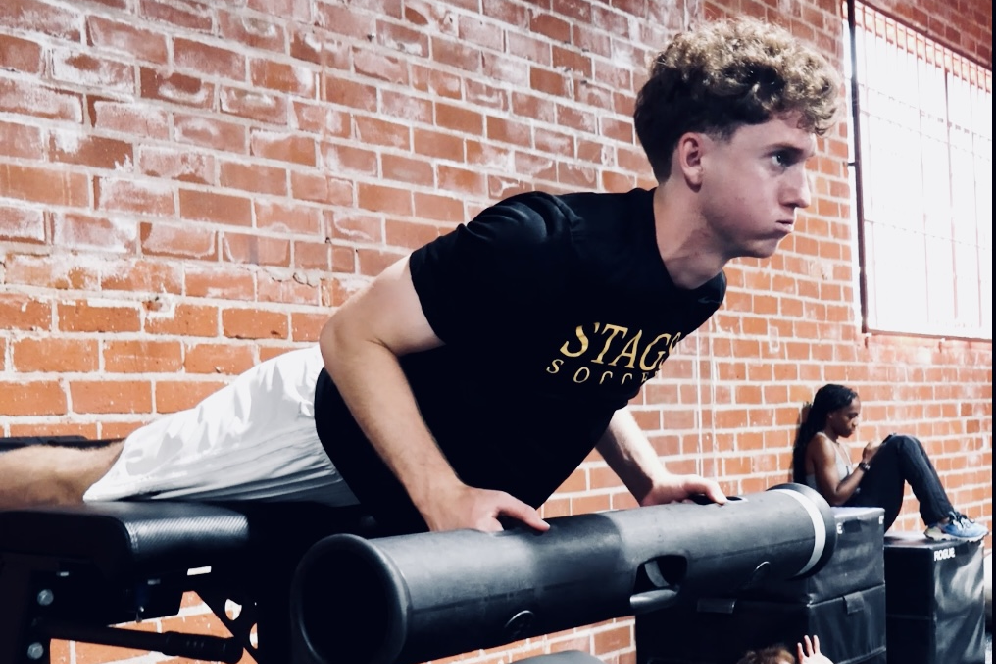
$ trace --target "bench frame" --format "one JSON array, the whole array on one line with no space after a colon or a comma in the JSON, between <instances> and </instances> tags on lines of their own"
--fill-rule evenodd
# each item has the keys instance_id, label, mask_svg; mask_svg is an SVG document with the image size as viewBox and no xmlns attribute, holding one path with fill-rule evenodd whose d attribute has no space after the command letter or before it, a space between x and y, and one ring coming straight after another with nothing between
<instances>
[{"instance_id":1,"label":"bench frame","mask_svg":"<svg viewBox=\"0 0 996 664\"><path fill-rule=\"evenodd\" d=\"M11 664L51 664L50 641L58 639L130 648L210 661L238 663L246 652L259 664L285 664L291 660L292 634L289 618L289 583L301 557L313 543L328 535L345 532L375 537L373 522L356 508L333 509L310 503L235 503L217 504L165 501L136 501L0 511L0 661ZM122 624L177 615L186 592L195 592L232 636L146 631ZM34 444L87 447L108 443L73 437L29 437L0 439L0 452ZM228 616L229 601L241 607L236 617Z\"/></svg>"}]
</instances>

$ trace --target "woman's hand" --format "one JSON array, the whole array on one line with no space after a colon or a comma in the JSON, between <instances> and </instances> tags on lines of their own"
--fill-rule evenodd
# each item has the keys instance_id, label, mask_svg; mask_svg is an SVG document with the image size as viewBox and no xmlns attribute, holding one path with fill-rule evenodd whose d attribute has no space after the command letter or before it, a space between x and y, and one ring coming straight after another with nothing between
<instances>
[{"instance_id":1,"label":"woman's hand","mask_svg":"<svg viewBox=\"0 0 996 664\"><path fill-rule=\"evenodd\" d=\"M862 453L862 463L870 463L877 452L880 449L882 442L873 442L866 445Z\"/></svg>"},{"instance_id":2,"label":"woman's hand","mask_svg":"<svg viewBox=\"0 0 996 664\"><path fill-rule=\"evenodd\" d=\"M832 664L834 663L820 652L820 643L819 638L816 634L811 638L807 634L804 638L804 643L797 643L797 656L799 664Z\"/></svg>"}]
</instances>

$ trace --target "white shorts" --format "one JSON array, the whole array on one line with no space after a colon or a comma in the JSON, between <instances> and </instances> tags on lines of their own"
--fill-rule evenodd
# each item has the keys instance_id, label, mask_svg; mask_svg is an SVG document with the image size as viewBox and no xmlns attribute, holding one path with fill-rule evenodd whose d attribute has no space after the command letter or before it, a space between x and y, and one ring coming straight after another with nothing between
<instances>
[{"instance_id":1,"label":"white shorts","mask_svg":"<svg viewBox=\"0 0 996 664\"><path fill-rule=\"evenodd\" d=\"M192 409L168 415L139 428L125 439L122 454L106 475L84 492L83 501L103 501L133 498L145 499L311 501L339 507L359 503L326 455L315 428L314 406L315 384L324 364L318 345L310 348L288 352L250 369Z\"/></svg>"}]
</instances>

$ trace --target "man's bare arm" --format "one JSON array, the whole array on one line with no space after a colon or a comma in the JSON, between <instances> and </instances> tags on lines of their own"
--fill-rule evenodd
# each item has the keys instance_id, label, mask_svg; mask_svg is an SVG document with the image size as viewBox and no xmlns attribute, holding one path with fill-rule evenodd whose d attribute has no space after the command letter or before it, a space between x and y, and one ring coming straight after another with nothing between
<instances>
[{"instance_id":1,"label":"man's bare arm","mask_svg":"<svg viewBox=\"0 0 996 664\"><path fill-rule=\"evenodd\" d=\"M726 503L726 497L716 482L696 475L677 475L668 471L628 410L623 409L615 413L606 431L598 442L597 448L605 461L616 473L630 492L641 506L670 503L684 500L695 494L703 494L716 503Z\"/></svg>"},{"instance_id":2,"label":"man's bare arm","mask_svg":"<svg viewBox=\"0 0 996 664\"><path fill-rule=\"evenodd\" d=\"M470 527L486 530L501 530L497 516L506 515L518 518L534 528L544 529L548 527L533 508L504 492L482 490L464 484L440 451L423 421L414 396L398 360L399 356L443 345L424 316L411 276L408 260L404 259L389 267L368 286L345 303L332 315L322 330L320 342L326 368L360 427L385 463L400 481L431 530L443 530Z\"/></svg>"}]
</instances>

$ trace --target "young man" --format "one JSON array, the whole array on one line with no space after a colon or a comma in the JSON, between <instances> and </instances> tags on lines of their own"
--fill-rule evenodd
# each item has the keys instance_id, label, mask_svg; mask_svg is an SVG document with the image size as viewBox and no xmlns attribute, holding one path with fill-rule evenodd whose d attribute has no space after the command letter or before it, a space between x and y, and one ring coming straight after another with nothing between
<instances>
[{"instance_id":1,"label":"young man","mask_svg":"<svg viewBox=\"0 0 996 664\"><path fill-rule=\"evenodd\" d=\"M726 500L715 480L668 473L625 407L680 342L720 307L725 291L724 264L736 257L771 257L779 241L791 232L796 210L811 204L805 163L815 152L815 136L829 128L838 105L839 77L820 56L777 27L746 19L711 23L677 37L657 58L637 101L634 124L660 186L621 194L519 195L503 201L392 266L330 316L317 348L292 352L249 371L195 409L155 421L103 452L62 456L48 450L25 450L0 457L1 501L28 501L36 486L61 487L59 501L135 498L318 500L333 504L362 503L387 530L501 529L500 517L512 517L540 530L548 527L535 511L595 447L642 505L668 503L701 493L717 503ZM73 472L56 470L68 461Z\"/></svg>"}]
</instances>

